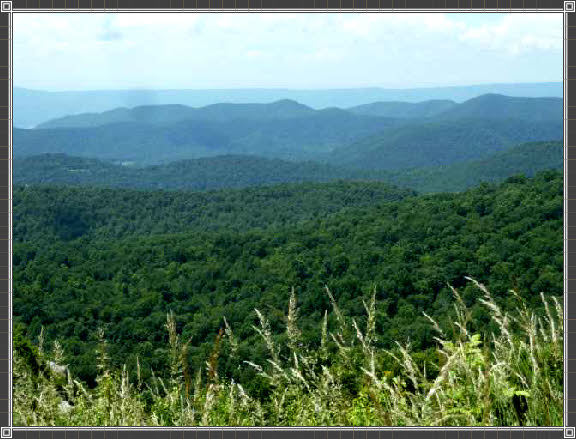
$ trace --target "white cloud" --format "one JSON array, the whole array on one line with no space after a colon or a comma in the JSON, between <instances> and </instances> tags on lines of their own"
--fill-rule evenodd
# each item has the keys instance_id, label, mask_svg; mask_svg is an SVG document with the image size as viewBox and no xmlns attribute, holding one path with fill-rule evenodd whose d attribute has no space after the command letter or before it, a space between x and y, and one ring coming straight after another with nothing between
<instances>
[{"instance_id":1,"label":"white cloud","mask_svg":"<svg viewBox=\"0 0 576 439\"><path fill-rule=\"evenodd\" d=\"M193 25L196 21L200 20L199 14L181 13L176 13L172 14L168 13L119 13L113 15L113 22L115 26L125 28L144 28L148 29L152 28L161 31L169 31L188 27Z\"/></svg>"},{"instance_id":2,"label":"white cloud","mask_svg":"<svg viewBox=\"0 0 576 439\"><path fill-rule=\"evenodd\" d=\"M345 14L265 13L235 14L231 13L117 14L14 14L15 84L23 86L60 89L100 87L115 88L115 84L148 84L152 87L180 88L198 85L231 87L249 83L253 86L306 87L371 85L408 87L426 83L449 83L536 81L557 80L561 78L562 14L474 14L367 13Z\"/></svg>"},{"instance_id":3,"label":"white cloud","mask_svg":"<svg viewBox=\"0 0 576 439\"><path fill-rule=\"evenodd\" d=\"M460 37L461 41L489 49L505 52L509 54L517 54L529 51L562 51L562 14L543 13L541 14L506 14L498 23L467 28Z\"/></svg>"}]
</instances>

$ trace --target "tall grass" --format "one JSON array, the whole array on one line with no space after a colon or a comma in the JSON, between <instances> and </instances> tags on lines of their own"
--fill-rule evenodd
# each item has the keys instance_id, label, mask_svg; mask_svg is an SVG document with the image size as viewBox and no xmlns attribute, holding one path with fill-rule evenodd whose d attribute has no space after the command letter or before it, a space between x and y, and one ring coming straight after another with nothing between
<instances>
[{"instance_id":1,"label":"tall grass","mask_svg":"<svg viewBox=\"0 0 576 439\"><path fill-rule=\"evenodd\" d=\"M332 331L328 331L328 313L324 314L319 347L304 345L298 323L297 299L293 290L288 306L286 321L287 346L276 345L267 318L257 309L259 324L254 328L268 349L268 360L262 364L246 361L241 366L253 368L271 387L271 397L261 400L250 396L240 384L219 376L217 364L222 341L229 343L231 355L235 357L238 344L225 317L204 370L190 371L186 360L188 343L181 340L172 314L168 314L166 327L170 346L170 377L165 381L157 377L142 385L138 361L136 384L129 381L126 366L119 370L110 370L105 335L101 331L98 353L99 374L96 388L89 390L66 371L63 377L47 367L34 371L18 350L14 354L14 425L78 426L83 425L118 426L402 426L541 426L562 425L563 399L563 309L557 298L541 296L545 311L543 318L528 309L517 293L511 292L518 300L517 312L507 313L500 308L486 287L469 278L484 293L480 301L489 311L498 329L484 338L469 331L471 314L454 288L455 334L449 338L437 322L427 316L436 332L437 361L419 362L409 346L398 344L391 351L377 348L375 294L365 303L366 323L363 327L341 312L330 290L326 288L338 326ZM41 341L37 355L40 364L50 360L61 365L63 354L58 344L48 356ZM386 358L394 360L399 374L382 369ZM351 389L350 380L360 381L360 386Z\"/></svg>"}]
</instances>

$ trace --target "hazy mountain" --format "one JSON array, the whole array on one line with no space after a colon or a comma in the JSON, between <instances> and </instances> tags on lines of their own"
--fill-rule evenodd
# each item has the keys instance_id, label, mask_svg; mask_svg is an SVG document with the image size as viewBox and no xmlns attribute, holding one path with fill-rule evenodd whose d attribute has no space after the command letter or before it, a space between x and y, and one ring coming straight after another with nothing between
<instances>
[{"instance_id":1,"label":"hazy mountain","mask_svg":"<svg viewBox=\"0 0 576 439\"><path fill-rule=\"evenodd\" d=\"M302 110L298 104L283 103L275 114L284 114L283 118L255 120L235 118L225 121L203 120L186 120L163 124L136 122L122 122L88 128L62 128L26 130L14 129L14 156L18 157L48 153L58 153L109 160L135 161L141 164L156 164L164 162L226 154L250 154L293 159L311 158L329 152L335 148L376 133L387 127L398 126L399 120L355 115L339 109L330 109L315 111L304 117L286 117L286 108ZM210 109L215 119L223 117L225 107L221 106ZM167 119L177 119L171 108L164 114ZM234 112L239 114L235 107Z\"/></svg>"},{"instance_id":2,"label":"hazy mountain","mask_svg":"<svg viewBox=\"0 0 576 439\"><path fill-rule=\"evenodd\" d=\"M350 112L357 114L386 117L421 119L426 118L449 119L496 119L547 120L556 121L563 118L563 103L562 98L550 97L541 97L537 98L508 96L490 93L476 97L459 104L453 101L445 100L433 100L416 103L402 102L379 102L348 108Z\"/></svg>"},{"instance_id":3,"label":"hazy mountain","mask_svg":"<svg viewBox=\"0 0 576 439\"><path fill-rule=\"evenodd\" d=\"M465 102L451 107L436 116L442 119L458 120L476 118L505 120L510 119L530 120L539 121L558 121L563 119L563 103L562 98L538 98L516 97L505 96L496 94L487 94L469 100Z\"/></svg>"},{"instance_id":4,"label":"hazy mountain","mask_svg":"<svg viewBox=\"0 0 576 439\"><path fill-rule=\"evenodd\" d=\"M199 108L195 108L179 105L140 106L132 109L120 108L101 113L88 113L55 119L39 125L36 128L68 128L93 127L122 122L134 122L163 125L187 120L200 121L212 121L225 122L233 120L264 120L285 119L308 116L314 114L315 110L291 100L282 100L268 104L216 104Z\"/></svg>"},{"instance_id":5,"label":"hazy mountain","mask_svg":"<svg viewBox=\"0 0 576 439\"><path fill-rule=\"evenodd\" d=\"M69 155L119 161L133 161L140 165L160 164L172 161L222 155L254 155L294 160L317 159L337 166L378 170L416 168L479 159L524 142L562 139L562 100L557 98L518 98L491 94L472 99L461 104L438 101L416 104L379 103L364 107L360 111L393 114L395 106L401 114L396 118L361 115L337 108L315 110L287 99L270 104L218 104L197 109L184 106L151 106L70 117L53 121L43 126L61 127L29 130L14 129L14 157L20 157L48 153L63 153ZM446 106L450 107L432 117L422 117Z\"/></svg>"},{"instance_id":6,"label":"hazy mountain","mask_svg":"<svg viewBox=\"0 0 576 439\"><path fill-rule=\"evenodd\" d=\"M417 103L403 102L377 102L358 106L347 109L355 114L387 117L404 118L425 118L435 116L442 113L458 105L454 101L446 100L432 100Z\"/></svg>"},{"instance_id":7,"label":"hazy mountain","mask_svg":"<svg viewBox=\"0 0 576 439\"><path fill-rule=\"evenodd\" d=\"M13 129L14 157L20 157L45 153L59 153L110 160L131 160L141 163L153 163L195 157L217 155L225 152L223 146L229 142L229 138L218 129L201 122L188 122L178 130L146 124L126 122L86 129L80 128L36 130Z\"/></svg>"},{"instance_id":8,"label":"hazy mountain","mask_svg":"<svg viewBox=\"0 0 576 439\"><path fill-rule=\"evenodd\" d=\"M374 136L362 140L346 147L335 150L328 159L329 163L350 167L369 169L403 169L439 165L447 165L458 162L483 158L497 152L503 151L516 144L535 141L555 140L563 138L563 126L562 119L555 121L543 121L463 119L464 120L434 120L406 126L390 128Z\"/></svg>"},{"instance_id":9,"label":"hazy mountain","mask_svg":"<svg viewBox=\"0 0 576 439\"><path fill-rule=\"evenodd\" d=\"M130 108L147 105L179 104L198 107L219 103L268 103L284 99L291 99L313 108L337 107L345 108L382 101L418 102L435 99L447 99L459 102L487 93L496 93L512 96L535 97L563 97L563 82L551 82L549 83L502 84L490 84L466 86L405 89L392 89L370 88L311 90L269 89L195 90L111 90L52 92L31 90L15 87L13 95L14 109L14 126L19 127L30 128L49 120L69 115L109 111L115 108L126 107Z\"/></svg>"}]
</instances>

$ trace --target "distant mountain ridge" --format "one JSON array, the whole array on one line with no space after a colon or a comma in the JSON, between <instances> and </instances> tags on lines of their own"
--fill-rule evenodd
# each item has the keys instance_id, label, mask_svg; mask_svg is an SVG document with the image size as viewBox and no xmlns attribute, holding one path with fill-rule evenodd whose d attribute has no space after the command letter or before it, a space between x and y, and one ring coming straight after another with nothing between
<instances>
[{"instance_id":1,"label":"distant mountain ridge","mask_svg":"<svg viewBox=\"0 0 576 439\"><path fill-rule=\"evenodd\" d=\"M404 102L376 102L349 108L348 111L356 114L365 115L385 117L410 118L424 118L436 116L457 105L456 102L449 100L431 100L416 103Z\"/></svg>"},{"instance_id":2,"label":"distant mountain ridge","mask_svg":"<svg viewBox=\"0 0 576 439\"><path fill-rule=\"evenodd\" d=\"M351 114L363 116L405 119L466 119L475 118L494 119L557 120L562 118L562 98L537 98L513 97L496 94L485 94L459 104L449 100L432 100L414 103L404 102L376 102L346 109L332 107L320 110L316 110L292 100L285 99L267 104L233 104L221 103L198 108L189 107L184 105L167 105L143 106L132 108L119 108L101 113L88 113L64 117L48 121L37 126L36 129L65 128L88 128L123 122L133 122L160 125L164 125L188 120L195 121L225 122L235 120L279 120L325 114Z\"/></svg>"},{"instance_id":3,"label":"distant mountain ridge","mask_svg":"<svg viewBox=\"0 0 576 439\"><path fill-rule=\"evenodd\" d=\"M163 163L176 160L196 158L227 154L249 154L300 160L328 153L335 148L376 133L387 127L400 125L402 121L387 118L355 115L339 109L312 110L308 112L305 108L284 102L280 105L275 105L277 116L273 117L269 106L248 107L269 114L259 119L254 117L240 118L236 106L210 108L210 116L217 120L182 120L174 114L173 108L147 108L139 121L121 121L127 117L118 118L111 123L89 127L58 128L25 130L14 128L14 156L18 157L48 153L58 153L111 160L136 161L143 165ZM146 123L151 112L162 113L165 123ZM288 118L287 106L297 110ZM130 112L142 116L142 109ZM91 115L90 123L96 123ZM106 120L111 121L108 114Z\"/></svg>"},{"instance_id":4,"label":"distant mountain ridge","mask_svg":"<svg viewBox=\"0 0 576 439\"><path fill-rule=\"evenodd\" d=\"M495 119L502 120L512 119L542 121L557 121L563 119L563 102L561 98L551 97L534 98L526 97L514 97L497 94L486 94L471 99L463 103L455 105L438 114L438 118L448 120L459 120L475 118Z\"/></svg>"},{"instance_id":5,"label":"distant mountain ridge","mask_svg":"<svg viewBox=\"0 0 576 439\"><path fill-rule=\"evenodd\" d=\"M377 102L350 108L349 111L355 114L385 117L391 117L417 119L439 119L443 120L482 119L496 119L500 120L513 119L542 121L546 120L555 121L563 118L563 102L561 98L553 97L518 97L489 93L468 100L462 103L458 103L448 100L432 100L415 103L403 102Z\"/></svg>"},{"instance_id":6,"label":"distant mountain ridge","mask_svg":"<svg viewBox=\"0 0 576 439\"><path fill-rule=\"evenodd\" d=\"M87 128L116 123L127 122L144 123L158 125L162 125L189 120L196 121L224 122L232 120L270 120L303 117L316 113L316 110L291 100L281 100L268 104L215 104L199 108L195 108L182 105L171 105L141 106L130 109L126 108L119 108L102 113L88 113L51 120L37 126L36 129L65 128Z\"/></svg>"},{"instance_id":7,"label":"distant mountain ridge","mask_svg":"<svg viewBox=\"0 0 576 439\"><path fill-rule=\"evenodd\" d=\"M474 160L441 167L425 167L413 170L391 172L354 170L311 162L298 163L252 156L225 156L173 162L165 165L135 168L107 163L99 160L68 156L64 154L47 154L14 160L14 171L13 180L15 184L49 184L79 186L91 186L138 189L161 189L202 191L229 188L241 188L289 183L321 183L341 180L356 181L382 181L423 192L462 191L483 181L498 182L518 173L530 176L542 170L561 169L563 165L563 145L561 141L529 143L515 146L503 152L499 152L480 160Z\"/></svg>"},{"instance_id":8,"label":"distant mountain ridge","mask_svg":"<svg viewBox=\"0 0 576 439\"><path fill-rule=\"evenodd\" d=\"M284 99L290 99L316 109L331 107L347 108L380 101L392 101L415 102L438 99L460 102L488 93L497 93L512 96L535 97L563 97L563 82L542 83L490 84L464 86L399 89L368 88L311 90L277 89L233 89L211 90L107 90L50 92L14 87L13 101L14 105L14 126L22 128L31 128L52 119L84 113L104 112L115 108L151 105L178 104L196 107L225 102L230 103L268 103Z\"/></svg>"},{"instance_id":9,"label":"distant mountain ridge","mask_svg":"<svg viewBox=\"0 0 576 439\"><path fill-rule=\"evenodd\" d=\"M352 111L335 108L316 110L293 101L284 100L269 104L218 104L197 109L183 106L157 106L115 110L100 114L73 116L46 124L52 127L28 130L14 129L14 158L47 153L62 153L74 156L95 158L111 161L132 161L141 166L158 164L181 160L228 155L248 155L297 161L318 160L337 167L377 170L395 170L450 164L483 158L521 143L562 139L563 132L562 100L557 98L520 98L491 94L478 97L459 104L442 101L431 101L415 104L377 103L354 110L380 115L357 114ZM402 109L402 116L394 118L381 116L394 113L393 107Z\"/></svg>"}]
</instances>

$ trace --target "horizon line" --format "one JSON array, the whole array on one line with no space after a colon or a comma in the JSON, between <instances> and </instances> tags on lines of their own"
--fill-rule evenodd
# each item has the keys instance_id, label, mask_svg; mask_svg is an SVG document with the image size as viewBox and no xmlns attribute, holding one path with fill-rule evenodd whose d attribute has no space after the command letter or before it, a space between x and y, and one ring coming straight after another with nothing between
<instances>
[{"instance_id":1,"label":"horizon line","mask_svg":"<svg viewBox=\"0 0 576 439\"><path fill-rule=\"evenodd\" d=\"M364 90L392 90L396 91L409 90L420 90L444 88L460 88L511 85L532 85L555 84L563 84L562 80L554 81L530 82L498 82L476 83L461 85L435 85L408 87L397 87L371 86L315 88L281 87L235 87L213 88L147 88L143 87L127 88L114 88L63 90L52 90L37 88L31 88L24 86L14 85L12 89L18 89L30 91L50 93L100 92L129 91L231 91L247 90L270 91L298 91L302 92L313 91L341 91Z\"/></svg>"}]
</instances>

